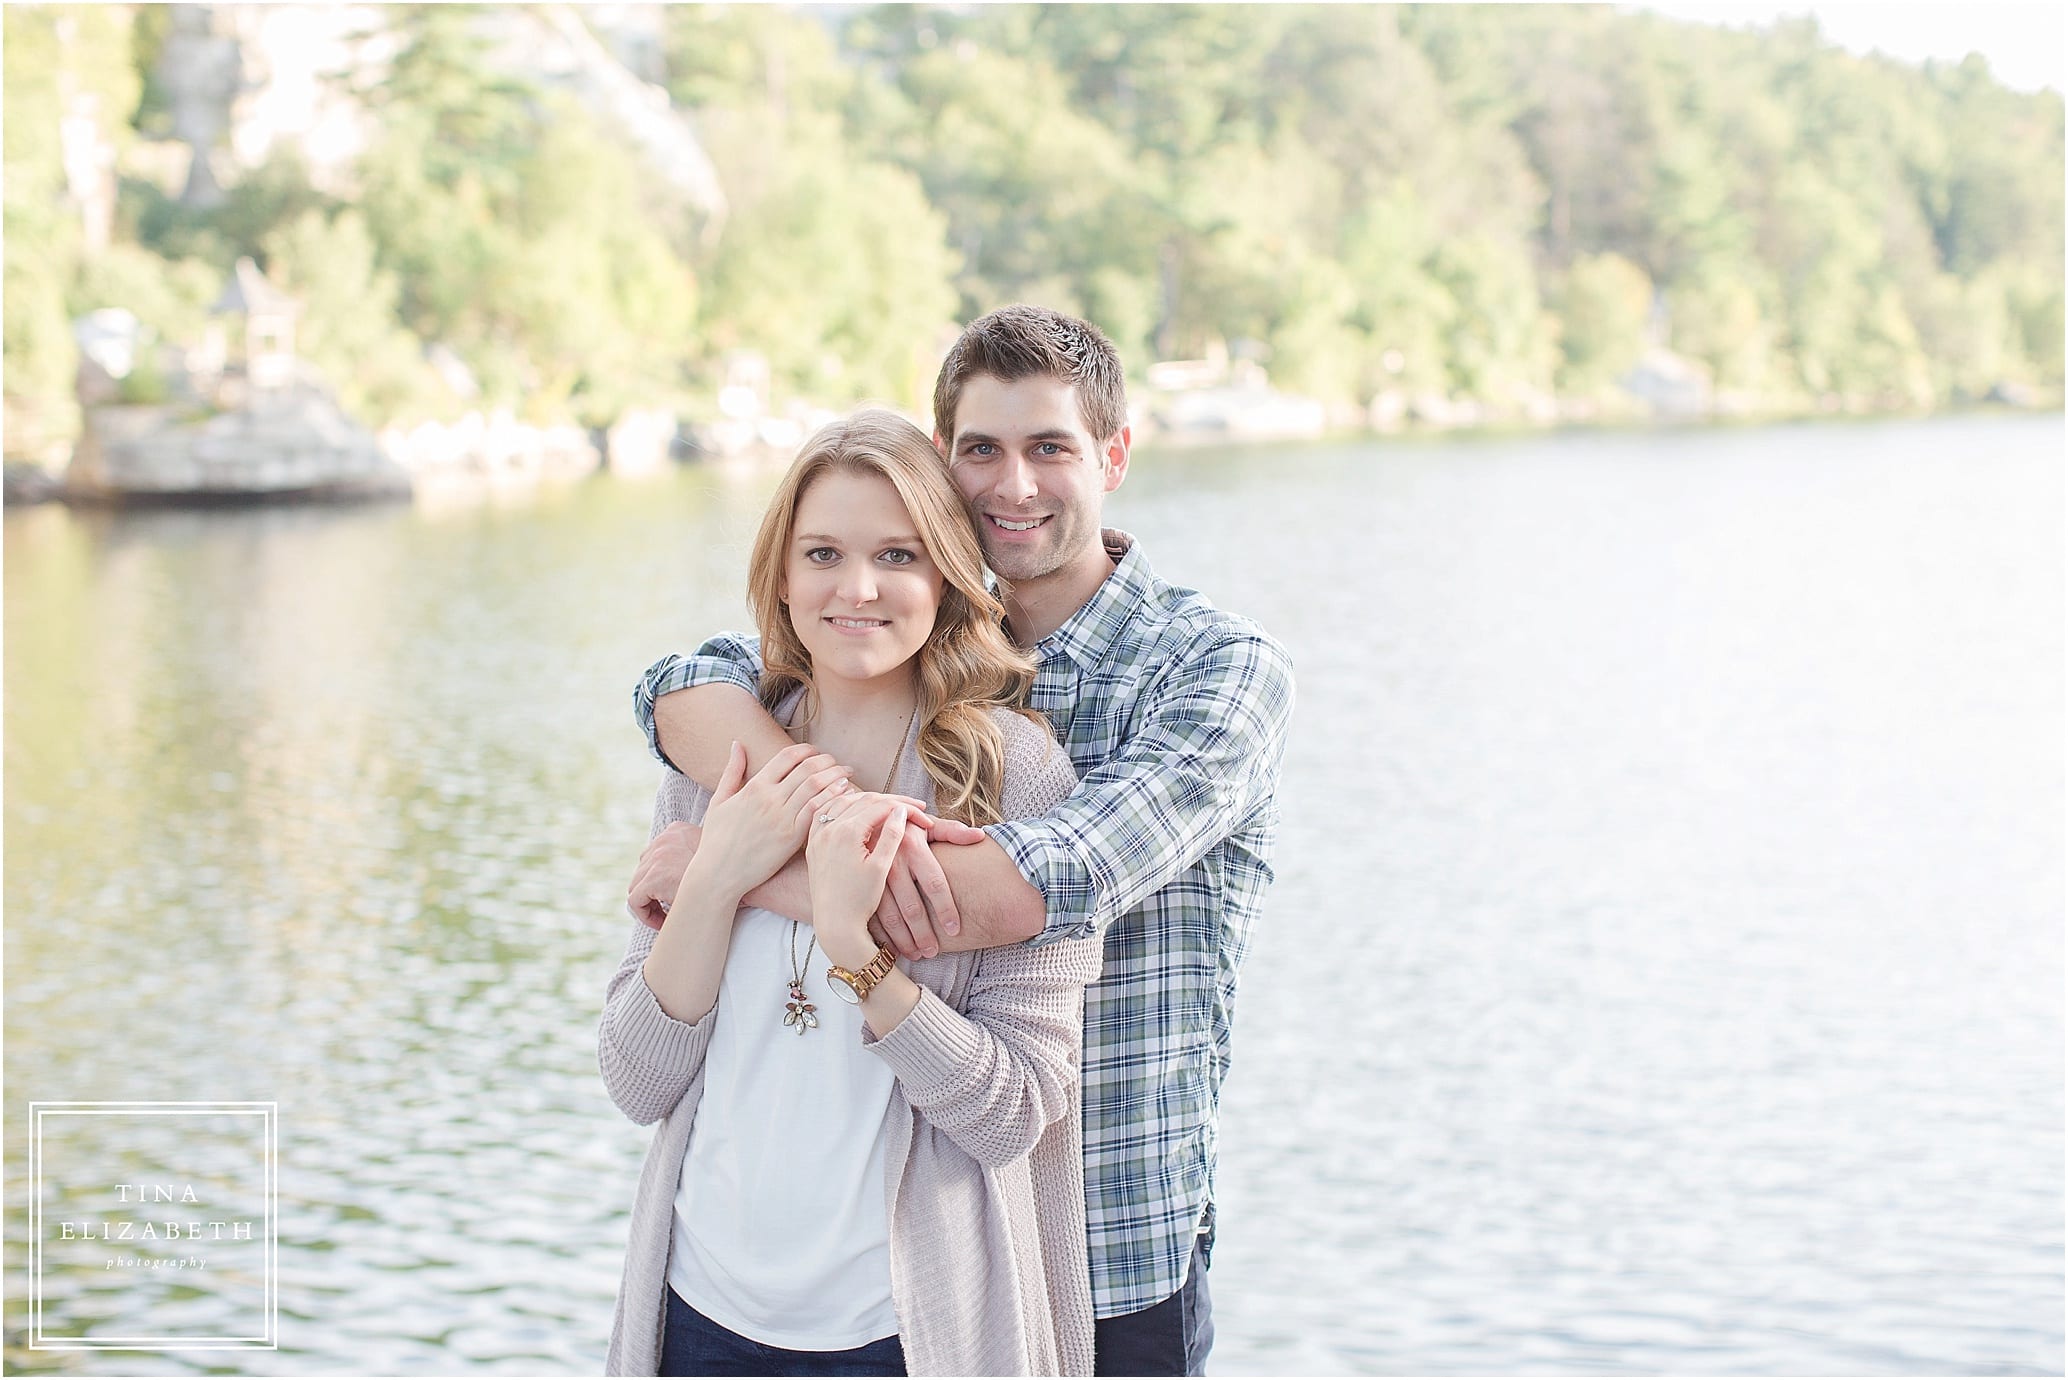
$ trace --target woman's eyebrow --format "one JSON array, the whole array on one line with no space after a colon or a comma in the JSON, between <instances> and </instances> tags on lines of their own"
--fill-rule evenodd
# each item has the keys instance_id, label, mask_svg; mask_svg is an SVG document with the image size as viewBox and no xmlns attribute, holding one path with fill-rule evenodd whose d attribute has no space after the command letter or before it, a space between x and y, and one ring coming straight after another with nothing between
<instances>
[{"instance_id":1,"label":"woman's eyebrow","mask_svg":"<svg viewBox=\"0 0 2068 1380\"><path fill-rule=\"evenodd\" d=\"M882 546L903 545L924 545L922 539L915 534L907 533L880 538L877 543ZM798 533L794 540L798 542L810 542L837 545L841 544L840 539L831 535L812 533Z\"/></svg>"}]
</instances>

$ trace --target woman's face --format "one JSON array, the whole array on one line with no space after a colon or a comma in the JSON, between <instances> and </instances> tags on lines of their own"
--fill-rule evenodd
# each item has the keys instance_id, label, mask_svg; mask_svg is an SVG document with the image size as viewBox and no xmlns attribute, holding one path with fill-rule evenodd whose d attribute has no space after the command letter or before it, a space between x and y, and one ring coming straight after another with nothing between
<instances>
[{"instance_id":1,"label":"woman's face","mask_svg":"<svg viewBox=\"0 0 2068 1380\"><path fill-rule=\"evenodd\" d=\"M902 673L932 633L945 582L893 485L880 475L836 469L820 474L800 496L784 566L784 594L791 624L811 656L815 681L838 678L859 684Z\"/></svg>"}]
</instances>

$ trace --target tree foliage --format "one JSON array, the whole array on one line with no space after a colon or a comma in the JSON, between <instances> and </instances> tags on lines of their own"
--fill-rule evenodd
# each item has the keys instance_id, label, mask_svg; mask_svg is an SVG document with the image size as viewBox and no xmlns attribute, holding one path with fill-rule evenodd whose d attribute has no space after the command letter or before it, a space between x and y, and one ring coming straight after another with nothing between
<instances>
[{"instance_id":1,"label":"tree foliage","mask_svg":"<svg viewBox=\"0 0 2068 1380\"><path fill-rule=\"evenodd\" d=\"M4 319L0 319L0 370L4 370L6 444L10 455L50 456L69 442L79 423L72 383L77 360L66 299L85 250L80 218L72 207L63 131L71 121L75 141L82 126L107 141L117 140L140 91L129 49L129 18L124 12L93 6L9 7L4 11L4 173L0 173L0 191L4 191Z\"/></svg>"},{"instance_id":2,"label":"tree foliage","mask_svg":"<svg viewBox=\"0 0 2068 1380\"><path fill-rule=\"evenodd\" d=\"M194 330L210 278L247 253L307 301L302 344L351 405L376 422L464 406L423 363L433 345L463 358L488 402L599 425L640 401L699 407L741 350L764 356L775 391L840 404L866 395L922 407L944 330L1001 301L1034 300L1090 315L1113 335L1132 369L1215 346L1265 360L1280 386L1358 404L1385 390L1473 399L1496 412L1612 388L1647 348L1667 347L1699 363L1725 393L1773 406L1915 407L2062 384L2063 119L2060 95L2010 92L1978 60L1916 67L1841 52L1804 19L1760 31L1717 29L1596 5L918 5L822 12L753 5L670 6L663 22L668 97L696 130L724 186L729 214L700 228L669 203L632 143L566 94L514 76L495 59L492 10L424 4L390 11L391 67L367 94L379 132L342 194L318 189L291 149L236 178L220 206L196 211L136 175L124 178L115 245L88 253L68 188L60 121L87 111L118 150L167 131L166 92L152 74L168 28L162 6L10 6L6 13L6 359L10 444L69 426L70 314L120 300L167 339Z\"/></svg>"}]
</instances>

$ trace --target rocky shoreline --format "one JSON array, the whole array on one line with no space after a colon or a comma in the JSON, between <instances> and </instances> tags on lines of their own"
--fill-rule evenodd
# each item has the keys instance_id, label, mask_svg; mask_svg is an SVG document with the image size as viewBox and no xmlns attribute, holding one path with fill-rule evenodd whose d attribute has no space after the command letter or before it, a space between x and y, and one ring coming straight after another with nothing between
<instances>
[{"instance_id":1,"label":"rocky shoreline","mask_svg":"<svg viewBox=\"0 0 2068 1380\"><path fill-rule=\"evenodd\" d=\"M4 502L9 508L56 501L83 506L234 506L282 502L351 503L449 496L472 487L575 480L602 469L628 477L655 474L682 460L719 464L775 465L787 462L801 436L734 435L708 426L682 426L665 410L632 413L611 429L521 424L505 413L371 433L340 412L324 390L302 386L244 408L208 415L175 405L88 407L80 441L62 472L22 458L4 464ZM1565 406L1514 416L1413 406L1390 409L1292 409L1274 394L1207 398L1217 408L1169 409L1153 394L1135 424L1135 443L1182 449L1236 443L1259 444L1357 434L1398 438L1576 427L1610 429L1647 425L1698 426L1917 414L1841 408L1671 410L1647 407L1595 410ZM1994 395L1976 406L2013 411L2049 411L2048 398ZM1276 407L1258 409L1260 395Z\"/></svg>"}]
</instances>

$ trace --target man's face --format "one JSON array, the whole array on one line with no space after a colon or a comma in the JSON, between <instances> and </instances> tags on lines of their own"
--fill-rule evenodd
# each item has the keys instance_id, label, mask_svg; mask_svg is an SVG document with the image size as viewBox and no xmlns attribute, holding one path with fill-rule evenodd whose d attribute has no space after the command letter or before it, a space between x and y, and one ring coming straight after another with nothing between
<instances>
[{"instance_id":1,"label":"man's face","mask_svg":"<svg viewBox=\"0 0 2068 1380\"><path fill-rule=\"evenodd\" d=\"M1101 442L1086 431L1074 386L1051 377L1029 376L1008 382L986 374L967 379L958 404L948 454L952 477L971 508L989 566L1005 581L1034 581L1101 547L1102 495L1120 486L1128 460L1125 432Z\"/></svg>"}]
</instances>

